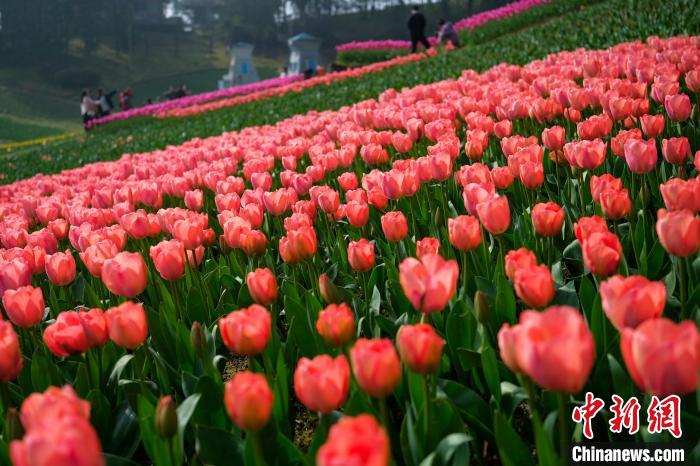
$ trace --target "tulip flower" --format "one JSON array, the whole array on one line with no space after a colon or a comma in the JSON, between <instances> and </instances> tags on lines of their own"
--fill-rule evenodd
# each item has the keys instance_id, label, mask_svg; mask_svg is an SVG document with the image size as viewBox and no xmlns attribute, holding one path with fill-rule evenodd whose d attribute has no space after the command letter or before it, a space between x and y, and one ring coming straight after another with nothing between
<instances>
[{"instance_id":1,"label":"tulip flower","mask_svg":"<svg viewBox=\"0 0 700 466\"><path fill-rule=\"evenodd\" d=\"M679 138L662 139L662 155L667 162L676 165L683 165L690 158L691 150L688 138L684 137L677 137Z\"/></svg>"},{"instance_id":2,"label":"tulip flower","mask_svg":"<svg viewBox=\"0 0 700 466\"><path fill-rule=\"evenodd\" d=\"M659 136L663 133L665 124L665 119L663 115L643 115L640 119L642 131L647 138L653 139Z\"/></svg>"},{"instance_id":3,"label":"tulip flower","mask_svg":"<svg viewBox=\"0 0 700 466\"><path fill-rule=\"evenodd\" d=\"M609 188L602 191L599 196L601 209L604 215L608 218L614 221L620 220L628 215L631 209L631 201L627 189L624 188L618 189Z\"/></svg>"},{"instance_id":4,"label":"tulip flower","mask_svg":"<svg viewBox=\"0 0 700 466\"><path fill-rule=\"evenodd\" d=\"M319 289L321 296L325 302L330 304L332 303L336 304L341 302L342 300L339 289L325 273L320 275L318 281Z\"/></svg>"},{"instance_id":5,"label":"tulip flower","mask_svg":"<svg viewBox=\"0 0 700 466\"><path fill-rule=\"evenodd\" d=\"M264 375L252 373L247 371L242 371L235 374L233 378L225 384L224 402L227 412L238 428L246 431L257 432L266 425L271 415L274 396Z\"/></svg>"},{"instance_id":6,"label":"tulip flower","mask_svg":"<svg viewBox=\"0 0 700 466\"><path fill-rule=\"evenodd\" d=\"M145 311L141 303L126 302L118 306L109 309L104 313L107 323L107 327L110 340L122 348L133 350L142 344L148 336L148 325Z\"/></svg>"},{"instance_id":7,"label":"tulip flower","mask_svg":"<svg viewBox=\"0 0 700 466\"><path fill-rule=\"evenodd\" d=\"M520 248L516 250L511 250L507 252L504 258L505 275L512 281L514 280L515 274L519 269L533 267L537 265L537 258L533 252L525 248Z\"/></svg>"},{"instance_id":8,"label":"tulip flower","mask_svg":"<svg viewBox=\"0 0 700 466\"><path fill-rule=\"evenodd\" d=\"M616 328L620 331L627 327L634 328L646 320L660 317L663 312L666 302L666 289L664 283L656 281L651 281L642 276L636 275L625 278L619 275L614 275L600 285L600 292L603 310Z\"/></svg>"},{"instance_id":9,"label":"tulip flower","mask_svg":"<svg viewBox=\"0 0 700 466\"><path fill-rule=\"evenodd\" d=\"M588 239L593 233L600 232L607 232L608 228L604 219L595 215L590 217L581 217L574 225L574 232L579 242L582 243Z\"/></svg>"},{"instance_id":10,"label":"tulip flower","mask_svg":"<svg viewBox=\"0 0 700 466\"><path fill-rule=\"evenodd\" d=\"M294 391L301 403L311 411L326 414L341 407L345 402L349 393L350 377L350 367L344 354L334 358L327 355L320 355L310 359L303 357L298 362L294 374Z\"/></svg>"},{"instance_id":11,"label":"tulip flower","mask_svg":"<svg viewBox=\"0 0 700 466\"><path fill-rule=\"evenodd\" d=\"M478 217L484 228L492 234L497 236L505 232L510 225L510 210L507 196L495 196L480 203L476 206Z\"/></svg>"},{"instance_id":12,"label":"tulip flower","mask_svg":"<svg viewBox=\"0 0 700 466\"><path fill-rule=\"evenodd\" d=\"M429 374L437 371L440 365L440 360L445 342L435 331L433 327L427 324L418 324L414 325L403 325L399 330L397 337L397 346L401 359L412 372L423 374Z\"/></svg>"},{"instance_id":13,"label":"tulip flower","mask_svg":"<svg viewBox=\"0 0 700 466\"><path fill-rule=\"evenodd\" d=\"M353 312L347 304L343 303L339 304L330 304L324 309L320 311L318 319L316 323L316 329L328 346L339 347L343 347L353 339L355 332L355 317Z\"/></svg>"},{"instance_id":14,"label":"tulip flower","mask_svg":"<svg viewBox=\"0 0 700 466\"><path fill-rule=\"evenodd\" d=\"M219 328L223 342L233 353L243 356L253 356L262 352L270 339L271 331L271 317L268 311L257 303L248 307L234 311L219 319Z\"/></svg>"},{"instance_id":15,"label":"tulip flower","mask_svg":"<svg viewBox=\"0 0 700 466\"><path fill-rule=\"evenodd\" d=\"M448 219L448 229L450 242L457 250L464 252L473 250L481 244L482 240L482 235L481 226L477 218L465 215L462 215L455 218Z\"/></svg>"},{"instance_id":16,"label":"tulip flower","mask_svg":"<svg viewBox=\"0 0 700 466\"><path fill-rule=\"evenodd\" d=\"M29 328L39 323L43 318L46 308L41 288L35 288L31 286L26 286L11 290L6 290L2 296L2 303L6 313L9 318L15 325L25 328Z\"/></svg>"},{"instance_id":17,"label":"tulip flower","mask_svg":"<svg viewBox=\"0 0 700 466\"><path fill-rule=\"evenodd\" d=\"M399 211L389 212L381 216L381 223L383 232L388 241L395 242L399 241L407 235L408 231L408 226L407 221L403 213Z\"/></svg>"},{"instance_id":18,"label":"tulip flower","mask_svg":"<svg viewBox=\"0 0 700 466\"><path fill-rule=\"evenodd\" d=\"M498 337L501 355L508 366L526 374L542 387L554 391L575 394L580 392L587 380L595 359L595 342L580 312L570 306L553 306L541 312L529 311L521 312L519 324L511 327L507 324L503 325Z\"/></svg>"},{"instance_id":19,"label":"tulip flower","mask_svg":"<svg viewBox=\"0 0 700 466\"><path fill-rule=\"evenodd\" d=\"M102 267L102 279L109 291L117 295L129 298L133 298L140 294L145 290L147 283L147 275L145 263L140 253L121 252L112 258L106 260Z\"/></svg>"},{"instance_id":20,"label":"tulip flower","mask_svg":"<svg viewBox=\"0 0 700 466\"><path fill-rule=\"evenodd\" d=\"M613 274L617 269L622 257L622 247L618 237L614 234L605 230L605 232L600 232L592 233L588 239L583 242L582 247L583 257L586 268L596 275L602 277L607 277Z\"/></svg>"},{"instance_id":21,"label":"tulip flower","mask_svg":"<svg viewBox=\"0 0 700 466\"><path fill-rule=\"evenodd\" d=\"M513 281L516 294L527 306L535 308L542 308L551 302L554 297L556 292L553 279L550 270L544 265L539 266L523 267L517 269L514 275Z\"/></svg>"},{"instance_id":22,"label":"tulip flower","mask_svg":"<svg viewBox=\"0 0 700 466\"><path fill-rule=\"evenodd\" d=\"M664 209L659 209L656 225L656 232L663 247L670 255L678 257L686 257L694 255L700 247L700 219L690 211L686 210L680 210L668 212Z\"/></svg>"},{"instance_id":23,"label":"tulip flower","mask_svg":"<svg viewBox=\"0 0 700 466\"><path fill-rule=\"evenodd\" d=\"M672 394L681 395L695 391L698 386L700 367L700 336L695 322L685 320L679 323L663 318L645 320L635 328L624 328L621 334L620 346L623 359L631 377L637 386L646 392L662 397Z\"/></svg>"},{"instance_id":24,"label":"tulip flower","mask_svg":"<svg viewBox=\"0 0 700 466\"><path fill-rule=\"evenodd\" d=\"M439 254L440 243L439 239L431 237L427 237L420 240L416 242L416 255L420 260L424 255L433 254Z\"/></svg>"},{"instance_id":25,"label":"tulip flower","mask_svg":"<svg viewBox=\"0 0 700 466\"><path fill-rule=\"evenodd\" d=\"M495 187L500 190L504 190L508 188L514 181L514 177L511 171L508 167L494 167L490 173L491 178Z\"/></svg>"},{"instance_id":26,"label":"tulip flower","mask_svg":"<svg viewBox=\"0 0 700 466\"><path fill-rule=\"evenodd\" d=\"M304 227L293 231L289 231L286 236L281 238L279 242L279 249L280 255L285 262L291 264L295 264L311 257L315 254L317 246L317 240L314 227Z\"/></svg>"},{"instance_id":27,"label":"tulip flower","mask_svg":"<svg viewBox=\"0 0 700 466\"><path fill-rule=\"evenodd\" d=\"M19 339L12 326L9 322L0 320L0 383L6 383L15 379L21 371L23 364L23 358L20 350Z\"/></svg>"},{"instance_id":28,"label":"tulip flower","mask_svg":"<svg viewBox=\"0 0 700 466\"><path fill-rule=\"evenodd\" d=\"M556 151L561 150L564 146L566 139L565 128L558 126L552 126L544 129L541 136L543 144L546 148L552 151Z\"/></svg>"},{"instance_id":29,"label":"tulip flower","mask_svg":"<svg viewBox=\"0 0 700 466\"><path fill-rule=\"evenodd\" d=\"M414 258L407 258L400 265L400 283L405 294L415 309L423 313L439 312L446 306L456 291L456 285L459 273L459 268L455 260L444 260L441 256L434 254L428 254L422 257L420 261Z\"/></svg>"},{"instance_id":30,"label":"tulip flower","mask_svg":"<svg viewBox=\"0 0 700 466\"><path fill-rule=\"evenodd\" d=\"M700 210L700 179L696 178L685 181L678 178L672 178L664 184L660 184L659 188L666 207L669 211L687 210L697 214Z\"/></svg>"},{"instance_id":31,"label":"tulip flower","mask_svg":"<svg viewBox=\"0 0 700 466\"><path fill-rule=\"evenodd\" d=\"M369 217L369 205L366 203L361 203L356 201L352 201L345 205L345 214L348 221L351 225L357 228L360 228L367 224Z\"/></svg>"},{"instance_id":32,"label":"tulip flower","mask_svg":"<svg viewBox=\"0 0 700 466\"><path fill-rule=\"evenodd\" d=\"M563 149L565 157L571 166L583 170L592 170L600 166L605 159L608 144L597 138L593 140L572 141L564 145Z\"/></svg>"},{"instance_id":33,"label":"tulip flower","mask_svg":"<svg viewBox=\"0 0 700 466\"><path fill-rule=\"evenodd\" d=\"M204 198L202 190L196 189L198 190L189 191L185 192L184 197L184 202L187 208L191 210L199 212L203 209L204 203Z\"/></svg>"},{"instance_id":34,"label":"tulip flower","mask_svg":"<svg viewBox=\"0 0 700 466\"><path fill-rule=\"evenodd\" d=\"M534 190L540 187L544 182L544 172L542 163L536 162L527 162L520 166L520 179L526 189Z\"/></svg>"},{"instance_id":35,"label":"tulip flower","mask_svg":"<svg viewBox=\"0 0 700 466\"><path fill-rule=\"evenodd\" d=\"M326 441L318 451L316 459L317 466L355 465L380 466L389 466L391 457L391 448L388 435L375 419L370 414L361 414L354 418L345 416L337 423L331 427Z\"/></svg>"},{"instance_id":36,"label":"tulip flower","mask_svg":"<svg viewBox=\"0 0 700 466\"><path fill-rule=\"evenodd\" d=\"M359 338L350 351L353 372L360 388L372 397L383 398L387 396L394 390L401 376L401 368L399 358L391 340L385 339L373 339Z\"/></svg>"},{"instance_id":37,"label":"tulip flower","mask_svg":"<svg viewBox=\"0 0 700 466\"><path fill-rule=\"evenodd\" d=\"M83 321L79 313L75 311L66 311L59 314L54 323L47 326L44 331L43 338L46 345L53 354L58 357L66 357L75 354L83 353L88 350L90 346Z\"/></svg>"},{"instance_id":38,"label":"tulip flower","mask_svg":"<svg viewBox=\"0 0 700 466\"><path fill-rule=\"evenodd\" d=\"M267 307L277 299L278 289L276 278L273 272L268 268L259 268L254 271L248 273L246 277L246 282L251 296L256 303Z\"/></svg>"},{"instance_id":39,"label":"tulip flower","mask_svg":"<svg viewBox=\"0 0 700 466\"><path fill-rule=\"evenodd\" d=\"M531 216L534 229L541 236L548 237L560 235L565 218L564 210L557 204L553 202L548 202L546 203L539 203L532 207Z\"/></svg>"},{"instance_id":40,"label":"tulip flower","mask_svg":"<svg viewBox=\"0 0 700 466\"><path fill-rule=\"evenodd\" d=\"M150 236L150 224L147 212L143 210L139 210L134 212L130 212L126 214L119 219L120 224L131 238L138 239L142 239Z\"/></svg>"},{"instance_id":41,"label":"tulip flower","mask_svg":"<svg viewBox=\"0 0 700 466\"><path fill-rule=\"evenodd\" d=\"M117 246L110 240L102 240L86 248L83 252L79 252L79 255L89 272L95 277L101 277L102 269L103 265L106 260L115 257L119 252Z\"/></svg>"},{"instance_id":42,"label":"tulip flower","mask_svg":"<svg viewBox=\"0 0 700 466\"><path fill-rule=\"evenodd\" d=\"M150 256L154 264L156 269L164 280L169 281L173 281L179 279L185 275L185 252L184 245L178 240L173 240L164 240L150 248Z\"/></svg>"},{"instance_id":43,"label":"tulip flower","mask_svg":"<svg viewBox=\"0 0 700 466\"><path fill-rule=\"evenodd\" d=\"M90 403L79 398L76 394L73 388L69 384L60 388L53 386L49 387L42 393L36 392L29 395L22 404L21 409L21 418L24 428L29 431L38 430L49 427L52 422L61 417L77 417L88 420L90 416Z\"/></svg>"},{"instance_id":44,"label":"tulip flower","mask_svg":"<svg viewBox=\"0 0 700 466\"><path fill-rule=\"evenodd\" d=\"M677 94L675 95L669 95L665 96L664 105L667 114L672 121L681 122L685 121L690 117L691 111L691 105L689 96L685 94Z\"/></svg>"},{"instance_id":45,"label":"tulip flower","mask_svg":"<svg viewBox=\"0 0 700 466\"><path fill-rule=\"evenodd\" d=\"M374 245L363 237L358 241L350 241L347 252L348 261L353 270L360 273L369 271L374 267L375 259Z\"/></svg>"},{"instance_id":46,"label":"tulip flower","mask_svg":"<svg viewBox=\"0 0 700 466\"><path fill-rule=\"evenodd\" d=\"M45 268L47 276L52 283L57 286L65 286L72 282L76 276L76 266L75 261L71 252L67 250L65 253L57 253L46 256Z\"/></svg>"}]
</instances>

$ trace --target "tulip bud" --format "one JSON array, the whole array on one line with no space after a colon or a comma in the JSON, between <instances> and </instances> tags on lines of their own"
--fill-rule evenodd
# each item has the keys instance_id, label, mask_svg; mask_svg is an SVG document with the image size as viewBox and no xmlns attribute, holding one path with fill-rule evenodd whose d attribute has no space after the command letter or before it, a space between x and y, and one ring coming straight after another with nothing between
<instances>
[{"instance_id":1,"label":"tulip bud","mask_svg":"<svg viewBox=\"0 0 700 466\"><path fill-rule=\"evenodd\" d=\"M434 218L435 225L442 225L444 221L444 218L442 210L440 206L438 206L435 211Z\"/></svg>"},{"instance_id":2,"label":"tulip bud","mask_svg":"<svg viewBox=\"0 0 700 466\"><path fill-rule=\"evenodd\" d=\"M319 276L319 287L321 296L326 303L331 304L338 304L342 302L342 297L339 289L328 276L324 273Z\"/></svg>"},{"instance_id":3,"label":"tulip bud","mask_svg":"<svg viewBox=\"0 0 700 466\"><path fill-rule=\"evenodd\" d=\"M14 440L20 440L24 434L24 429L22 425L18 409L14 407L11 407L7 409L4 428L4 440L8 443Z\"/></svg>"},{"instance_id":4,"label":"tulip bud","mask_svg":"<svg viewBox=\"0 0 700 466\"><path fill-rule=\"evenodd\" d=\"M204 351L206 343L206 339L203 328L200 322L196 321L192 324L190 333L192 346L196 354L201 355Z\"/></svg>"},{"instance_id":5,"label":"tulip bud","mask_svg":"<svg viewBox=\"0 0 700 466\"><path fill-rule=\"evenodd\" d=\"M479 322L483 324L487 324L490 322L491 312L490 305L488 299L485 294L478 290L477 290L474 297L474 305L475 309L476 317Z\"/></svg>"},{"instance_id":6,"label":"tulip bud","mask_svg":"<svg viewBox=\"0 0 700 466\"><path fill-rule=\"evenodd\" d=\"M155 418L156 428L159 434L164 438L169 439L176 435L178 430L178 421L175 403L172 396L168 395L160 398L159 402L156 408Z\"/></svg>"}]
</instances>

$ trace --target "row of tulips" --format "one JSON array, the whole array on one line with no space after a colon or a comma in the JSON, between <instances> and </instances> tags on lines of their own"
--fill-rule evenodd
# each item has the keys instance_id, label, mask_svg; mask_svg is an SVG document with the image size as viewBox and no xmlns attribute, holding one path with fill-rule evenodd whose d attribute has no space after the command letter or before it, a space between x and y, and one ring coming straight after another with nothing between
<instances>
[{"instance_id":1,"label":"row of tulips","mask_svg":"<svg viewBox=\"0 0 700 466\"><path fill-rule=\"evenodd\" d=\"M165 109L153 113L157 118L180 117L186 117L197 114L259 100L294 92L296 93L319 86L329 86L348 79L361 77L361 76L408 63L415 62L426 58L425 54L411 54L405 56L397 57L349 70L334 72L303 80L296 80L288 84L272 87L238 96L221 99L206 103L195 103L177 108Z\"/></svg>"},{"instance_id":2,"label":"row of tulips","mask_svg":"<svg viewBox=\"0 0 700 466\"><path fill-rule=\"evenodd\" d=\"M0 188L0 288L5 319L0 324L0 390L5 421L0 451L18 465L181 464L455 464L482 463L495 454L508 464L555 464L568 459L569 443L583 440L582 429L573 427L571 412L582 404L584 390L610 397L682 395L683 438L693 449L698 442L698 409L691 392L697 391L700 365L699 305L700 192L697 118L700 64L700 37L651 38L602 50L562 52L524 66L500 65L482 74L466 70L460 78L397 91L338 110L301 115L272 126L247 128L236 132L12 184ZM671 437L644 429L638 436L609 433L602 418L596 434L613 441L667 441Z\"/></svg>"},{"instance_id":3,"label":"row of tulips","mask_svg":"<svg viewBox=\"0 0 700 466\"><path fill-rule=\"evenodd\" d=\"M138 117L142 117L165 112L172 109L187 107L221 99L228 98L239 95L243 95L268 89L288 85L292 83L303 79L303 74L268 79L253 83L243 84L222 89L169 100L139 107L125 111L118 112L107 116L90 120L87 125L89 128L117 121Z\"/></svg>"}]
</instances>

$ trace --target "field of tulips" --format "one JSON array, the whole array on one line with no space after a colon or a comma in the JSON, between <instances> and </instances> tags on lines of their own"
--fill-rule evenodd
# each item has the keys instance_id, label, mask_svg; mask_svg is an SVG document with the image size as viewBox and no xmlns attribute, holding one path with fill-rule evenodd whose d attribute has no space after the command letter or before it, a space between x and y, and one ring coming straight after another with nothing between
<instances>
[{"instance_id":1,"label":"field of tulips","mask_svg":"<svg viewBox=\"0 0 700 466\"><path fill-rule=\"evenodd\" d=\"M465 69L458 78L396 90L332 111L319 111L140 154L0 186L0 292L4 317L0 322L0 390L3 420L0 459L19 466L131 464L368 465L567 464L573 444L594 441L682 448L691 465L700 462L700 418L698 380L700 369L700 130L700 36L653 37L604 49L560 52L522 66L501 64L480 73Z\"/></svg>"},{"instance_id":2,"label":"field of tulips","mask_svg":"<svg viewBox=\"0 0 700 466\"><path fill-rule=\"evenodd\" d=\"M678 0L670 3L665 0L647 0L643 2L631 2L627 0L608 0L511 33L505 33L476 47L464 47L447 54L438 54L424 62L410 63L343 81L342 85L318 86L282 95L274 96L184 118L159 119L149 118L135 118L99 127L82 137L50 142L28 148L17 148L0 152L0 185L29 177L39 172L48 174L94 162L119 159L123 153L140 153L182 143L195 137L206 137L249 126L273 124L297 114L339 108L367 98L374 98L389 87L397 89L456 77L467 67L480 72L502 62L521 65L561 50L572 50L580 47L597 49L655 34L663 37L692 33L700 22L700 0ZM559 4L555 0L545 6Z\"/></svg>"}]
</instances>

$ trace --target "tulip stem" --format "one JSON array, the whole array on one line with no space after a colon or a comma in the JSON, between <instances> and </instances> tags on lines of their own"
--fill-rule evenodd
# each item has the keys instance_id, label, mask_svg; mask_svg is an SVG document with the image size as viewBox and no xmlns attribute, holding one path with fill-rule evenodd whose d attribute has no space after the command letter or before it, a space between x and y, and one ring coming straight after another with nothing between
<instances>
[{"instance_id":1,"label":"tulip stem","mask_svg":"<svg viewBox=\"0 0 700 466\"><path fill-rule=\"evenodd\" d=\"M681 308L680 319L682 320L686 318L687 306L687 275L686 258L678 257L678 262L680 270L679 276L680 284L680 300Z\"/></svg>"},{"instance_id":2,"label":"tulip stem","mask_svg":"<svg viewBox=\"0 0 700 466\"><path fill-rule=\"evenodd\" d=\"M9 407L13 406L12 400L10 394L8 387L8 383L0 382L0 400L2 401L3 411L6 411Z\"/></svg>"},{"instance_id":3,"label":"tulip stem","mask_svg":"<svg viewBox=\"0 0 700 466\"><path fill-rule=\"evenodd\" d=\"M560 456L561 464L565 465L567 462L566 458L568 457L567 453L569 440L567 425L567 420L568 418L566 410L567 400L567 395L564 393L557 393L559 408L558 412L559 418L559 432Z\"/></svg>"},{"instance_id":4,"label":"tulip stem","mask_svg":"<svg viewBox=\"0 0 700 466\"><path fill-rule=\"evenodd\" d=\"M423 394L424 396L423 403L424 431L426 442L430 435L430 398L429 375L425 373L422 377Z\"/></svg>"},{"instance_id":5,"label":"tulip stem","mask_svg":"<svg viewBox=\"0 0 700 466\"><path fill-rule=\"evenodd\" d=\"M387 404L386 399L387 398L383 397L378 399L379 402L380 414L382 422L388 433L390 429L390 427L389 418Z\"/></svg>"},{"instance_id":6,"label":"tulip stem","mask_svg":"<svg viewBox=\"0 0 700 466\"><path fill-rule=\"evenodd\" d=\"M259 432L249 432L249 434L253 443L254 451L255 462L257 466L264 466L267 464L265 460L263 445L261 436Z\"/></svg>"}]
</instances>

